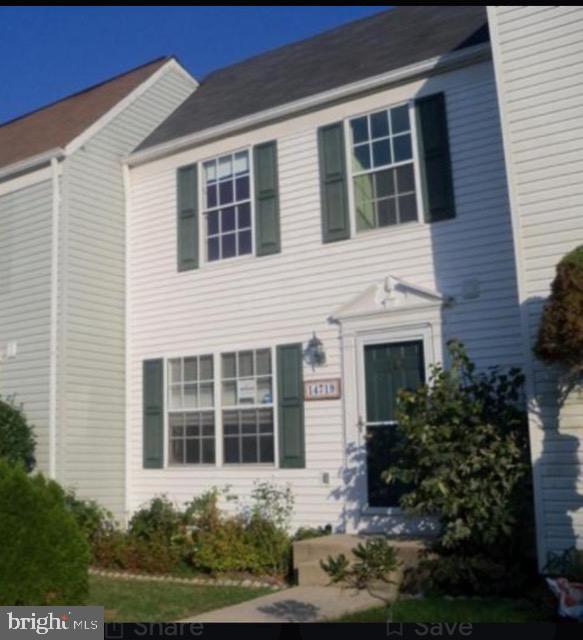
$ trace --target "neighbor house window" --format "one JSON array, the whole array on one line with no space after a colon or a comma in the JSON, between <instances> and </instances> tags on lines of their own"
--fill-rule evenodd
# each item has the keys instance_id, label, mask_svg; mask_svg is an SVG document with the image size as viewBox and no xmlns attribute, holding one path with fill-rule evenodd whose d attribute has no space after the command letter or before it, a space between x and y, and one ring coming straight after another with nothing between
<instances>
[{"instance_id":1,"label":"neighbor house window","mask_svg":"<svg viewBox=\"0 0 583 640\"><path fill-rule=\"evenodd\" d=\"M169 446L169 464L214 464L215 460L214 380L213 356L201 356L170 359L168 366Z\"/></svg>"},{"instance_id":2,"label":"neighbor house window","mask_svg":"<svg viewBox=\"0 0 583 640\"><path fill-rule=\"evenodd\" d=\"M412 127L409 104L406 104L350 119L350 134L351 162L357 232L414 221L418 220L415 178Z\"/></svg>"},{"instance_id":3,"label":"neighbor house window","mask_svg":"<svg viewBox=\"0 0 583 640\"><path fill-rule=\"evenodd\" d=\"M205 162L203 166L204 184L204 207L206 231L206 258L210 262L252 253L252 229L249 151L243 151L227 155Z\"/></svg>"},{"instance_id":4,"label":"neighbor house window","mask_svg":"<svg viewBox=\"0 0 583 640\"><path fill-rule=\"evenodd\" d=\"M273 380L270 349L259 349L222 354L221 366L222 374L222 410L224 463L229 464L274 463L274 425L273 402Z\"/></svg>"}]
</instances>

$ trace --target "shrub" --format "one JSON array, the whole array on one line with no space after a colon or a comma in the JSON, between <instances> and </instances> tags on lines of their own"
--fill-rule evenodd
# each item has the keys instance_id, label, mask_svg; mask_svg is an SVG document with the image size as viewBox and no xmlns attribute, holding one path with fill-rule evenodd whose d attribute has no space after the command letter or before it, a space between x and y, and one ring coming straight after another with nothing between
<instances>
[{"instance_id":1,"label":"shrub","mask_svg":"<svg viewBox=\"0 0 583 640\"><path fill-rule=\"evenodd\" d=\"M394 457L399 461L385 475L387 481L400 480L411 487L401 500L401 505L410 512L439 517L442 530L435 546L444 563L439 571L435 566L434 577L446 586L465 582L472 587L476 581L471 575L479 576L485 590L489 590L488 575L495 584L499 568L513 567L515 577L526 550L531 553L533 540L523 534L532 524L532 515L526 414L520 402L523 377L519 370L513 369L505 373L495 370L479 375L460 342L452 341L449 345L451 368L445 371L440 365L433 368L430 384L413 391L407 390L400 393L398 405L398 423L402 437Z\"/></svg>"},{"instance_id":2,"label":"shrub","mask_svg":"<svg viewBox=\"0 0 583 640\"><path fill-rule=\"evenodd\" d=\"M583 246L580 246L565 256L557 265L556 273L551 289L551 294L544 307L536 343L534 349L535 355L544 362L561 365L570 370L579 371L583 365Z\"/></svg>"},{"instance_id":3,"label":"shrub","mask_svg":"<svg viewBox=\"0 0 583 640\"><path fill-rule=\"evenodd\" d=\"M129 530L131 535L146 541L153 539L159 539L164 540L169 543L178 537L182 532L183 518L180 512L170 500L165 496L160 496L153 499L145 506L136 512L131 519L129 525Z\"/></svg>"},{"instance_id":4,"label":"shrub","mask_svg":"<svg viewBox=\"0 0 583 640\"><path fill-rule=\"evenodd\" d=\"M311 539L319 537L327 536L332 534L332 524L328 524L324 526L314 527L302 527L298 528L292 538L294 542L299 541Z\"/></svg>"},{"instance_id":5,"label":"shrub","mask_svg":"<svg viewBox=\"0 0 583 640\"><path fill-rule=\"evenodd\" d=\"M31 471L34 467L36 462L34 457L35 441L33 433L33 428L28 423L21 407L15 405L11 399L4 400L0 399L0 458L4 458L12 462L23 464L27 471Z\"/></svg>"},{"instance_id":6,"label":"shrub","mask_svg":"<svg viewBox=\"0 0 583 640\"><path fill-rule=\"evenodd\" d=\"M114 530L116 526L115 520L113 514L101 506L94 500L84 500L77 497L74 491L70 490L65 494L65 505L90 543Z\"/></svg>"},{"instance_id":7,"label":"shrub","mask_svg":"<svg viewBox=\"0 0 583 640\"><path fill-rule=\"evenodd\" d=\"M42 475L28 476L23 467L0 460L0 605L26 605L37 606L59 604L82 604L87 596L89 552L88 544L73 517L66 509L64 492L57 483L45 479Z\"/></svg>"}]
</instances>

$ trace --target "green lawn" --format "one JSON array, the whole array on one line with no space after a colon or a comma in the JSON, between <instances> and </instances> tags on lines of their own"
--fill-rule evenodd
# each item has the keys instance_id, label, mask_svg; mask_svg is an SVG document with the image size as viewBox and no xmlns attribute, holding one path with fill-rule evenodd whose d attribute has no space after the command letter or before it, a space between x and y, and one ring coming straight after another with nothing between
<instances>
[{"instance_id":1,"label":"green lawn","mask_svg":"<svg viewBox=\"0 0 583 640\"><path fill-rule=\"evenodd\" d=\"M88 604L105 606L105 621L110 622L170 622L207 611L239 603L243 601L255 598L270 592L267 588L200 586L153 582L143 582L132 580L119 580L90 576L90 592Z\"/></svg>"},{"instance_id":2,"label":"green lawn","mask_svg":"<svg viewBox=\"0 0 583 640\"><path fill-rule=\"evenodd\" d=\"M421 599L406 599L398 601L392 608L391 622L414 623L436 623L471 622L475 623L532 622L548 621L550 612L526 600L493 598L451 599L439 597L430 597ZM387 622L387 616L383 606L343 617L333 622Z\"/></svg>"}]
</instances>

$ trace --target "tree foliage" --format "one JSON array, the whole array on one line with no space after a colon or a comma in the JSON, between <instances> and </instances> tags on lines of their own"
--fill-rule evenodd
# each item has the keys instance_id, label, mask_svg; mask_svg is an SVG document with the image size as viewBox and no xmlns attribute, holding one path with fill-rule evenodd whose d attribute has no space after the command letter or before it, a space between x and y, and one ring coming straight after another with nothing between
<instances>
[{"instance_id":1,"label":"tree foliage","mask_svg":"<svg viewBox=\"0 0 583 640\"><path fill-rule=\"evenodd\" d=\"M25 467L27 471L31 471L35 465L35 458L34 454L35 446L35 440L32 426L28 424L26 417L21 407L17 406L10 398L2 400L0 397L0 458L4 458L11 462L20 463Z\"/></svg>"},{"instance_id":2,"label":"tree foliage","mask_svg":"<svg viewBox=\"0 0 583 640\"><path fill-rule=\"evenodd\" d=\"M534 352L539 359L549 364L558 364L572 371L580 371L583 366L583 245L566 255L557 266L556 273L551 289L551 294L544 307Z\"/></svg>"}]
</instances>

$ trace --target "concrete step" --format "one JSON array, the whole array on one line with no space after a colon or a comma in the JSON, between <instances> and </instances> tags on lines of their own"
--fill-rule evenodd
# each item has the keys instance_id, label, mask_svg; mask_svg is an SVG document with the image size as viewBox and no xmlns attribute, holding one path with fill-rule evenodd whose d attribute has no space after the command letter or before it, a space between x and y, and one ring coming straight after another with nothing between
<instances>
[{"instance_id":1,"label":"concrete step","mask_svg":"<svg viewBox=\"0 0 583 640\"><path fill-rule=\"evenodd\" d=\"M364 536L349 535L340 534L306 540L294 543L293 548L294 567L298 586L325 586L330 584L330 578L321 567L320 561L325 561L331 556L336 556L342 553L350 560L354 558L352 550L358 543L367 540ZM400 563L399 569L389 578L398 584L401 582L404 569L417 565L419 560L420 552L426 547L422 540L390 540L389 542L396 548L397 556ZM395 586L389 586L383 583L376 586L380 590L386 589L395 590Z\"/></svg>"}]
</instances>

